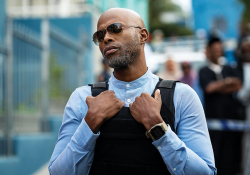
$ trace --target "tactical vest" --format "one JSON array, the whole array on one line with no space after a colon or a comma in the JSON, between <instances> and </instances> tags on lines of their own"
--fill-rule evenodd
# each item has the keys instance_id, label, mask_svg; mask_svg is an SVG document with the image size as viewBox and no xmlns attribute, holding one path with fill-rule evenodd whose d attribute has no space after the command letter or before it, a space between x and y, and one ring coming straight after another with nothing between
<instances>
[{"instance_id":1,"label":"tactical vest","mask_svg":"<svg viewBox=\"0 0 250 175\"><path fill-rule=\"evenodd\" d=\"M136 121L132 116L128 107L123 107L116 115L109 120L104 122L100 128L100 135L96 142L94 159L89 174L92 175L166 175L170 174L157 148L152 144L152 140L146 137L145 134L146 130L144 126ZM166 124L170 125L172 130L175 132L174 121L175 123L175 110L173 102L173 98L176 82L174 81L160 79L155 88L152 97L154 97L154 93L156 89L160 89L161 96L162 100L161 115ZM91 84L92 96L96 96L108 89L107 81L95 84Z\"/></svg>"}]
</instances>

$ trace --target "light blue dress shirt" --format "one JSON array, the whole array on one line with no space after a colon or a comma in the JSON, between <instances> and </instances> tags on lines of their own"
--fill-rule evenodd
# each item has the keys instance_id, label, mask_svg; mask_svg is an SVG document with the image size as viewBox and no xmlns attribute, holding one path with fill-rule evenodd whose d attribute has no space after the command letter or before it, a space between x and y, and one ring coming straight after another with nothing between
<instances>
[{"instance_id":1,"label":"light blue dress shirt","mask_svg":"<svg viewBox=\"0 0 250 175\"><path fill-rule=\"evenodd\" d=\"M177 83L174 94L175 118L175 124L176 134L171 130L170 125L164 136L152 143L159 151L167 167L171 174L180 175L212 175L216 174L213 152L202 105L197 95L192 88L187 85L181 83ZM85 101L87 96L91 95L91 86L84 86L76 89L72 94L66 106L64 113L62 125L59 132L59 137L49 164L49 170L51 175L64 175L79 174L87 175L91 167L93 161L95 144L97 139L101 133L94 134L85 121L84 118L88 110L88 107ZM118 80L112 75L109 81L109 90L113 90L118 98L125 103L125 107L129 107L130 103L134 102L135 98L144 92L152 94L155 87L159 79L160 78L148 71L143 76L138 79L131 82L124 82Z\"/></svg>"}]
</instances>

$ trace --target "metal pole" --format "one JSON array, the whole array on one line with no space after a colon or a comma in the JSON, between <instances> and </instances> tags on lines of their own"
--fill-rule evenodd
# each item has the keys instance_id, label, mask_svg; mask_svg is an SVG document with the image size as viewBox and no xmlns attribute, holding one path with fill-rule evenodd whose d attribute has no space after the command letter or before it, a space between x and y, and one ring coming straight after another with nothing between
<instances>
[{"instance_id":1,"label":"metal pole","mask_svg":"<svg viewBox=\"0 0 250 175\"><path fill-rule=\"evenodd\" d=\"M84 85L84 70L83 66L84 62L84 53L86 45L84 34L83 32L85 31L81 30L79 31L80 41L80 47L78 51L77 63L78 65L78 82L77 86L79 87Z\"/></svg>"},{"instance_id":2,"label":"metal pole","mask_svg":"<svg viewBox=\"0 0 250 175\"><path fill-rule=\"evenodd\" d=\"M42 74L42 111L41 126L41 130L44 131L44 132L49 130L49 124L48 120L49 114L49 74L49 22L48 18L44 18L42 21L41 29L42 33L42 43L43 47L42 54L42 70L41 68Z\"/></svg>"},{"instance_id":3,"label":"metal pole","mask_svg":"<svg viewBox=\"0 0 250 175\"><path fill-rule=\"evenodd\" d=\"M12 155L12 130L13 124L12 126L13 110L13 27L12 20L9 16L7 19L6 43L7 47L7 51L6 70L6 81L5 85L6 93L6 101L5 99L6 107L6 125L5 133L6 147L6 151L7 155Z\"/></svg>"}]
</instances>

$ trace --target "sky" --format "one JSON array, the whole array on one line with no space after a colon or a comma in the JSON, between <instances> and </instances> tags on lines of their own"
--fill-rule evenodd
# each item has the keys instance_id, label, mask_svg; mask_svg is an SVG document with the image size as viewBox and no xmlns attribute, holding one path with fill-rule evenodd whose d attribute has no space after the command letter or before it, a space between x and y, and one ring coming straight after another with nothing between
<instances>
[{"instance_id":1,"label":"sky","mask_svg":"<svg viewBox=\"0 0 250 175\"><path fill-rule=\"evenodd\" d=\"M191 0L172 0L172 2L180 6L185 13L191 13L192 9L192 7Z\"/></svg>"}]
</instances>

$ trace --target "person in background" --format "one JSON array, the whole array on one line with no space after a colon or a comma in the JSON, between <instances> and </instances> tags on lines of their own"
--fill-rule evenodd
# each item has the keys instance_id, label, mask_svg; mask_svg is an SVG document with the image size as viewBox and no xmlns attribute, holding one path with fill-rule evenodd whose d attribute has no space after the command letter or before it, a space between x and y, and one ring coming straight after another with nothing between
<instances>
[{"instance_id":1,"label":"person in background","mask_svg":"<svg viewBox=\"0 0 250 175\"><path fill-rule=\"evenodd\" d=\"M238 65L243 82L243 85L237 95L238 99L241 101L245 108L245 117L247 122L249 123L250 121L250 39L248 38L244 38L246 39L243 39L241 44L240 45L240 49L236 51L237 53L237 58L239 63L240 61L240 65ZM244 142L245 146L244 149L244 153L247 153L248 153L249 149L250 139L250 134L247 132L246 131ZM247 154L246 155L244 158L245 162L244 167L248 166L250 162L249 158L248 158ZM250 174L250 172L246 167L244 174Z\"/></svg>"},{"instance_id":2,"label":"person in background","mask_svg":"<svg viewBox=\"0 0 250 175\"><path fill-rule=\"evenodd\" d=\"M164 44L164 36L165 38L164 33L161 29L157 29L153 31L152 35L152 39L150 43L151 43L152 49L154 52L157 51L163 51L161 50L165 48L163 46Z\"/></svg>"},{"instance_id":3,"label":"person in background","mask_svg":"<svg viewBox=\"0 0 250 175\"><path fill-rule=\"evenodd\" d=\"M109 72L110 68L107 64L103 58L102 62L103 66L103 71L102 72L98 77L98 82L101 82L109 80L110 76L111 76Z\"/></svg>"},{"instance_id":4,"label":"person in background","mask_svg":"<svg viewBox=\"0 0 250 175\"><path fill-rule=\"evenodd\" d=\"M208 61L208 65L201 69L199 73L200 83L204 93L205 107L205 112L206 118L225 119L240 119L237 108L238 105L236 100L234 97L234 93L238 91L241 87L241 82L237 73L232 67L225 65L219 65L219 59L223 56L223 52L222 41L218 38L211 38L207 44L206 53ZM218 173L218 175L235 175L240 172L241 154L241 149L242 133L238 132L226 131L210 131L210 135L215 157L215 161Z\"/></svg>"},{"instance_id":5,"label":"person in background","mask_svg":"<svg viewBox=\"0 0 250 175\"><path fill-rule=\"evenodd\" d=\"M194 82L195 82L197 77L195 72L193 71L190 63L188 62L183 62L182 61L181 66L183 72L183 76L178 80L181 81L183 83L187 84L191 87L193 88L194 86Z\"/></svg>"},{"instance_id":6,"label":"person in background","mask_svg":"<svg viewBox=\"0 0 250 175\"><path fill-rule=\"evenodd\" d=\"M158 29L154 30L152 34L153 36L152 41L150 42L155 43L159 43L163 42L164 38L164 33L161 29Z\"/></svg>"},{"instance_id":7,"label":"person in background","mask_svg":"<svg viewBox=\"0 0 250 175\"><path fill-rule=\"evenodd\" d=\"M178 80L182 77L182 73L179 67L179 65L170 58L168 58L168 59L165 63L164 71L163 71L158 74L157 75L161 78L167 80Z\"/></svg>"},{"instance_id":8,"label":"person in background","mask_svg":"<svg viewBox=\"0 0 250 175\"><path fill-rule=\"evenodd\" d=\"M239 45L239 46L236 51L237 65L238 63L237 67L238 72L239 70L241 80L244 82L244 69L243 71L244 64L250 62L250 37L245 37L247 38L242 39L240 44Z\"/></svg>"}]
</instances>

